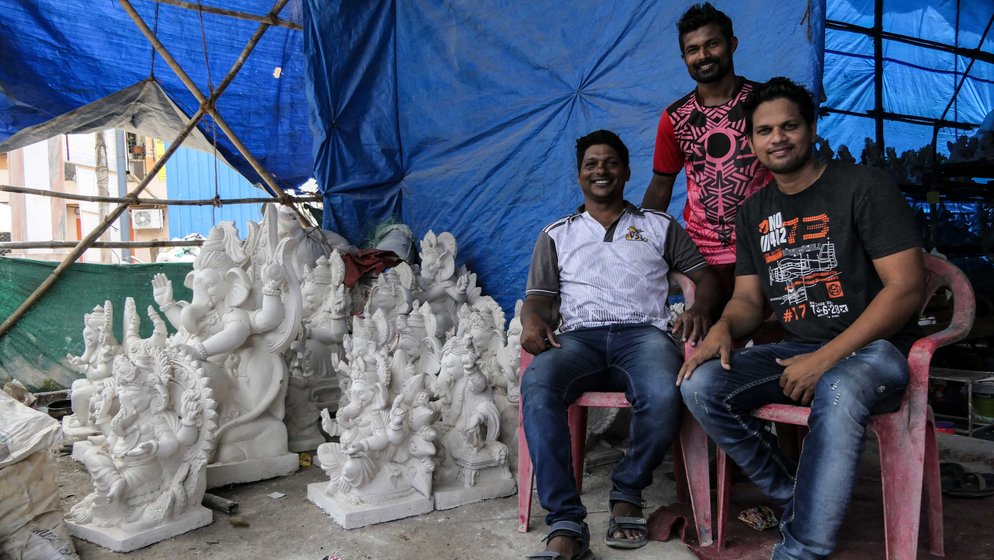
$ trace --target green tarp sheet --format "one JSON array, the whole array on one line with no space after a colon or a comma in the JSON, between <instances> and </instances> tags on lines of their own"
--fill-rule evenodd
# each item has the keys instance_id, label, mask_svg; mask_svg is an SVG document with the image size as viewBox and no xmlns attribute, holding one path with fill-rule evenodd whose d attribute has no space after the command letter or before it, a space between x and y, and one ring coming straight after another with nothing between
<instances>
[{"instance_id":1,"label":"green tarp sheet","mask_svg":"<svg viewBox=\"0 0 994 560\"><path fill-rule=\"evenodd\" d=\"M151 278L160 271L172 280L175 300L190 300L190 291L183 286L183 279L192 269L192 263L109 265L76 263L67 270L48 291L7 334L0 338L0 385L12 379L18 380L33 390L50 390L67 386L82 375L68 368L66 354L80 355L83 351L83 316L108 299L113 304L115 337L122 342L123 314L126 297L134 297L139 314L142 319L141 332L143 337L150 336L152 327L146 313L147 306L153 305ZM0 317L7 318L52 272L58 263L0 257Z\"/></svg>"}]
</instances>

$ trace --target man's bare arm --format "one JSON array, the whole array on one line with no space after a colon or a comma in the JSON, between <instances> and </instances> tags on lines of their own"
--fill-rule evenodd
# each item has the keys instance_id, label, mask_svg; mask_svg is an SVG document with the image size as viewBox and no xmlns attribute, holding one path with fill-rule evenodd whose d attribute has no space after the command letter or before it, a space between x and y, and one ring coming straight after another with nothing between
<instances>
[{"instance_id":1,"label":"man's bare arm","mask_svg":"<svg viewBox=\"0 0 994 560\"><path fill-rule=\"evenodd\" d=\"M722 365L726 370L730 369L730 355L734 340L745 336L756 330L763 321L763 309L765 301L758 275L736 276L735 287L732 297L726 305L720 319L712 326L704 340L698 345L693 354L687 358L678 375L677 384L681 384L683 379L690 377L698 365L713 358L720 358Z\"/></svg>"},{"instance_id":2,"label":"man's bare arm","mask_svg":"<svg viewBox=\"0 0 994 560\"><path fill-rule=\"evenodd\" d=\"M710 268L705 267L692 272L688 276L695 284L695 295L693 305L685 309L684 313L677 317L673 324L673 332L678 338L695 344L705 336L714 320L720 314L719 304L718 285L716 277Z\"/></svg>"},{"instance_id":3,"label":"man's bare arm","mask_svg":"<svg viewBox=\"0 0 994 560\"><path fill-rule=\"evenodd\" d=\"M813 398L815 387L822 374L844 358L874 341L888 338L899 330L912 316L920 311L923 302L925 282L925 272L920 248L912 248L888 256L873 260L874 267L884 286L859 317L843 332L821 348L814 352L779 361L780 365L787 366L780 382L785 394L796 400L806 404Z\"/></svg>"},{"instance_id":4,"label":"man's bare arm","mask_svg":"<svg viewBox=\"0 0 994 560\"><path fill-rule=\"evenodd\" d=\"M674 175L662 175L654 173L648 186L642 201L643 208L667 211L671 199L676 176Z\"/></svg>"},{"instance_id":5,"label":"man's bare arm","mask_svg":"<svg viewBox=\"0 0 994 560\"><path fill-rule=\"evenodd\" d=\"M522 333L520 342L523 348L532 355L537 355L551 347L559 348L554 332L559 320L557 297L533 295L527 295L521 310Z\"/></svg>"}]
</instances>

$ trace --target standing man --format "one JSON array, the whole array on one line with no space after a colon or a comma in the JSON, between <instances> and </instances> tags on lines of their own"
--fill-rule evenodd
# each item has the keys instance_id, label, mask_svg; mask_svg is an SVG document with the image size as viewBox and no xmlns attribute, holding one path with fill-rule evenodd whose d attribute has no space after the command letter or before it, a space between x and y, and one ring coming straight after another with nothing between
<instances>
[{"instance_id":1,"label":"standing man","mask_svg":"<svg viewBox=\"0 0 994 560\"><path fill-rule=\"evenodd\" d=\"M737 216L738 255L734 293L719 320L679 372L685 403L707 432L766 494L784 508L781 524L782 540L774 547L773 560L825 559L835 548L837 534L850 502L866 427L872 415L897 409L908 381L907 352L918 335L917 317L926 283L919 236L913 214L894 182L881 170L838 163L818 164L811 156L815 136L814 105L809 92L785 78L775 78L755 89L745 103L747 132L752 149L773 175L773 182L743 204ZM810 404L809 431L795 472L764 425L749 412L770 403ZM760 324L764 304L770 304L788 335L785 341L732 351L732 339L744 336Z\"/></svg>"},{"instance_id":2,"label":"standing man","mask_svg":"<svg viewBox=\"0 0 994 560\"><path fill-rule=\"evenodd\" d=\"M521 346L536 357L522 378L521 391L523 422L540 502L548 512L547 549L529 558L591 559L586 511L578 496L571 468L567 407L586 391L624 391L632 409L629 449L614 471L609 503L611 516L605 542L615 548L638 548L647 542L646 520L642 515L642 491L652 481L652 473L679 432L683 406L675 382L682 360L680 349L667 331L670 315L667 302L669 272L681 271L697 284L696 303L677 319L673 329L682 339L697 340L708 330L715 294L715 281L697 248L674 218L662 212L639 209L623 199L624 184L630 179L629 151L616 134L602 129L576 140L578 178L584 200L577 212L544 228L535 246L523 308Z\"/></svg>"},{"instance_id":3,"label":"standing man","mask_svg":"<svg viewBox=\"0 0 994 560\"><path fill-rule=\"evenodd\" d=\"M653 164L653 176L642 201L642 207L666 211L669 205L676 176L683 167L686 171L687 197L683 215L687 231L717 276L723 300L730 298L734 282L735 244L735 217L738 208L747 197L769 182L769 174L759 163L746 141L742 102L756 84L736 75L732 56L738 45L729 17L708 3L694 5L683 14L677 25L682 58L690 75L697 83L696 88L664 110L658 125Z\"/></svg>"}]
</instances>

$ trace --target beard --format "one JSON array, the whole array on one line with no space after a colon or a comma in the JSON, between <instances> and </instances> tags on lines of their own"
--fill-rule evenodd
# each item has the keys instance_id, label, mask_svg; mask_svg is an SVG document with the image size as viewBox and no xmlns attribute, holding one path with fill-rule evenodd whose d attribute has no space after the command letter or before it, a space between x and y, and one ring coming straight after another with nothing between
<instances>
[{"instance_id":1,"label":"beard","mask_svg":"<svg viewBox=\"0 0 994 560\"><path fill-rule=\"evenodd\" d=\"M713 83L718 81L725 77L730 72L730 66L724 64L721 58L711 57L694 64L689 70L691 77L697 82L703 84ZM714 65L710 71L703 72L699 69L709 63Z\"/></svg>"},{"instance_id":2,"label":"beard","mask_svg":"<svg viewBox=\"0 0 994 560\"><path fill-rule=\"evenodd\" d=\"M776 163L770 163L762 162L771 172L783 175L793 173L801 169L811 160L812 154L812 146L809 144L800 151L796 152L794 156L784 161Z\"/></svg>"}]
</instances>

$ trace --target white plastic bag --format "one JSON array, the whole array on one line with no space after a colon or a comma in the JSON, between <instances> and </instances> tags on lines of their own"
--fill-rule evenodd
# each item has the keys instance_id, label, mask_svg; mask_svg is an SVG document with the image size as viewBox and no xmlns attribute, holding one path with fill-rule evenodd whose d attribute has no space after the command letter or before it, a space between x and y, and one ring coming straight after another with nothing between
<instances>
[{"instance_id":1,"label":"white plastic bag","mask_svg":"<svg viewBox=\"0 0 994 560\"><path fill-rule=\"evenodd\" d=\"M61 440L60 424L50 417L23 405L0 391L0 560L68 560L77 558L60 507L60 499L57 481L57 462L52 448Z\"/></svg>"}]
</instances>

